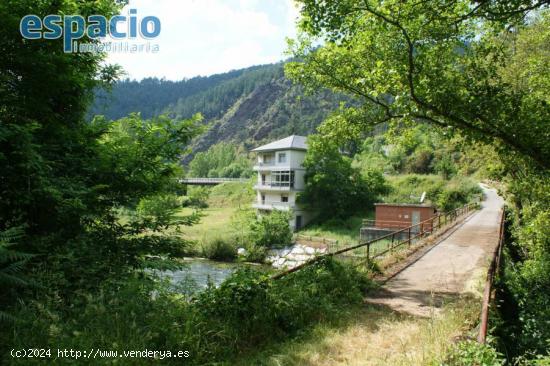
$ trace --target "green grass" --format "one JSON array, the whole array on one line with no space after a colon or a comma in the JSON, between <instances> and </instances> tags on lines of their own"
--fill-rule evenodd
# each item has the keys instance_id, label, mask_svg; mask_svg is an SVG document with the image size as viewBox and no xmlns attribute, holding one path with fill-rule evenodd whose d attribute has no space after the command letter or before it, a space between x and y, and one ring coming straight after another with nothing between
<instances>
[{"instance_id":1,"label":"green grass","mask_svg":"<svg viewBox=\"0 0 550 366\"><path fill-rule=\"evenodd\" d=\"M330 220L323 223L310 225L299 231L298 234L306 236L310 236L337 240L339 245L352 244L358 244L360 229L361 228L363 219L371 219L375 216L372 210L361 215L353 216L345 220Z\"/></svg>"},{"instance_id":2,"label":"green grass","mask_svg":"<svg viewBox=\"0 0 550 366\"><path fill-rule=\"evenodd\" d=\"M202 216L199 223L192 226L181 226L182 235L185 239L192 240L203 240L213 237L222 236L232 232L231 223L231 217L237 209L233 207L210 207L202 210ZM189 215L193 213L193 209L189 208L184 208L179 211L179 215Z\"/></svg>"},{"instance_id":3,"label":"green grass","mask_svg":"<svg viewBox=\"0 0 550 366\"><path fill-rule=\"evenodd\" d=\"M254 193L251 182L244 183L236 182L228 182L209 188L208 207L201 210L201 216L200 220L197 224L190 226L181 226L180 229L182 238L189 240L195 243L195 251L200 254L202 246L220 238L228 240L237 236L242 236L243 233L239 232L239 228L233 224L232 219L239 209L251 208L251 205L254 199ZM194 212L194 208L184 207L178 213L178 215L185 216L190 215Z\"/></svg>"},{"instance_id":4,"label":"green grass","mask_svg":"<svg viewBox=\"0 0 550 366\"><path fill-rule=\"evenodd\" d=\"M450 300L443 308L439 316L435 314L428 318L418 318L393 311L387 307L370 305L352 306L342 309L338 318L326 319L305 330L296 337L277 343L273 343L262 349L243 355L231 363L239 366L252 365L264 366L297 365L319 366L324 365L360 366L365 365L443 365L454 348L452 340L464 335L478 319L478 301L469 297Z\"/></svg>"}]
</instances>

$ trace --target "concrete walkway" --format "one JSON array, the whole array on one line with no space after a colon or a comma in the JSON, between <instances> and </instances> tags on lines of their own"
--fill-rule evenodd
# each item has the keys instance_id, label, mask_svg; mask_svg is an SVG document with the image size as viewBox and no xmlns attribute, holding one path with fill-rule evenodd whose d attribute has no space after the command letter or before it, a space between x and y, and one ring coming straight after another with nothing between
<instances>
[{"instance_id":1,"label":"concrete walkway","mask_svg":"<svg viewBox=\"0 0 550 366\"><path fill-rule=\"evenodd\" d=\"M367 299L367 302L386 305L397 311L419 316L429 316L438 310L447 299L472 290L480 278L484 278L487 269L493 252L498 243L500 218L503 201L497 194L496 190L482 186L486 197L482 205L482 209L473 215L450 235L386 283L381 291Z\"/></svg>"}]
</instances>

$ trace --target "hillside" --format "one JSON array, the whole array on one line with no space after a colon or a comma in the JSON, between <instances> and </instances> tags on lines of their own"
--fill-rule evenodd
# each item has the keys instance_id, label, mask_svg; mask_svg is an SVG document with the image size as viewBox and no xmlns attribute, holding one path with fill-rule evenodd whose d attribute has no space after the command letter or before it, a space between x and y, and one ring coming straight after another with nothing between
<instances>
[{"instance_id":1,"label":"hillside","mask_svg":"<svg viewBox=\"0 0 550 366\"><path fill-rule=\"evenodd\" d=\"M193 152L203 151L221 141L234 141L249 148L268 139L280 138L290 134L299 134L306 135L312 133L322 120L346 98L326 91L313 95L304 95L301 87L293 84L284 77L283 64L279 64L256 66L205 77L197 77L174 82L160 79L150 78L139 81L125 79L117 83L110 92L103 90L97 91L95 102L90 111L89 115L102 114L111 119L117 119L132 112L140 112L145 119L165 112L174 117L187 118L196 113L202 113L209 128L205 133L194 141Z\"/></svg>"}]
</instances>

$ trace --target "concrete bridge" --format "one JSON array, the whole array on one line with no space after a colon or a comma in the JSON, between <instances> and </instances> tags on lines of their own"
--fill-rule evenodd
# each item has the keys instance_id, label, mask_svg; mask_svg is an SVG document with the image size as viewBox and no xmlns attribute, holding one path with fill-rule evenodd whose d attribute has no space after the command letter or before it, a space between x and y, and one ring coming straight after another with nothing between
<instances>
[{"instance_id":1,"label":"concrete bridge","mask_svg":"<svg viewBox=\"0 0 550 366\"><path fill-rule=\"evenodd\" d=\"M179 179L178 183L189 185L216 185L227 182L248 182L249 179L245 178L207 178L199 177L197 178L187 178Z\"/></svg>"},{"instance_id":2,"label":"concrete bridge","mask_svg":"<svg viewBox=\"0 0 550 366\"><path fill-rule=\"evenodd\" d=\"M502 210L504 202L495 189L482 186L485 197L481 210L474 214L437 244L388 281L380 292L368 298L368 302L386 305L397 311L419 316L429 316L438 311L446 299L452 298L468 292L472 292L479 281L485 278L489 264L495 249L499 242L499 233Z\"/></svg>"}]
</instances>

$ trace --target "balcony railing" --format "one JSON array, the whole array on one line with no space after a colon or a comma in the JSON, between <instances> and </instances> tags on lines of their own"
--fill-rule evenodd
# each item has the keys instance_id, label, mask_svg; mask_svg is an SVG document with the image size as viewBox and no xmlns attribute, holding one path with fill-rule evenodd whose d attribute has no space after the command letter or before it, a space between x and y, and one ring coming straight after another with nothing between
<instances>
[{"instance_id":1,"label":"balcony railing","mask_svg":"<svg viewBox=\"0 0 550 366\"><path fill-rule=\"evenodd\" d=\"M256 202L252 205L258 208L267 208L265 209L272 208L287 209L291 207L291 203L289 202L273 201L264 200Z\"/></svg>"},{"instance_id":2,"label":"balcony railing","mask_svg":"<svg viewBox=\"0 0 550 366\"><path fill-rule=\"evenodd\" d=\"M266 181L257 184L257 187L262 188L262 187L269 188L275 187L292 188L294 187L294 182L280 182Z\"/></svg>"}]
</instances>

